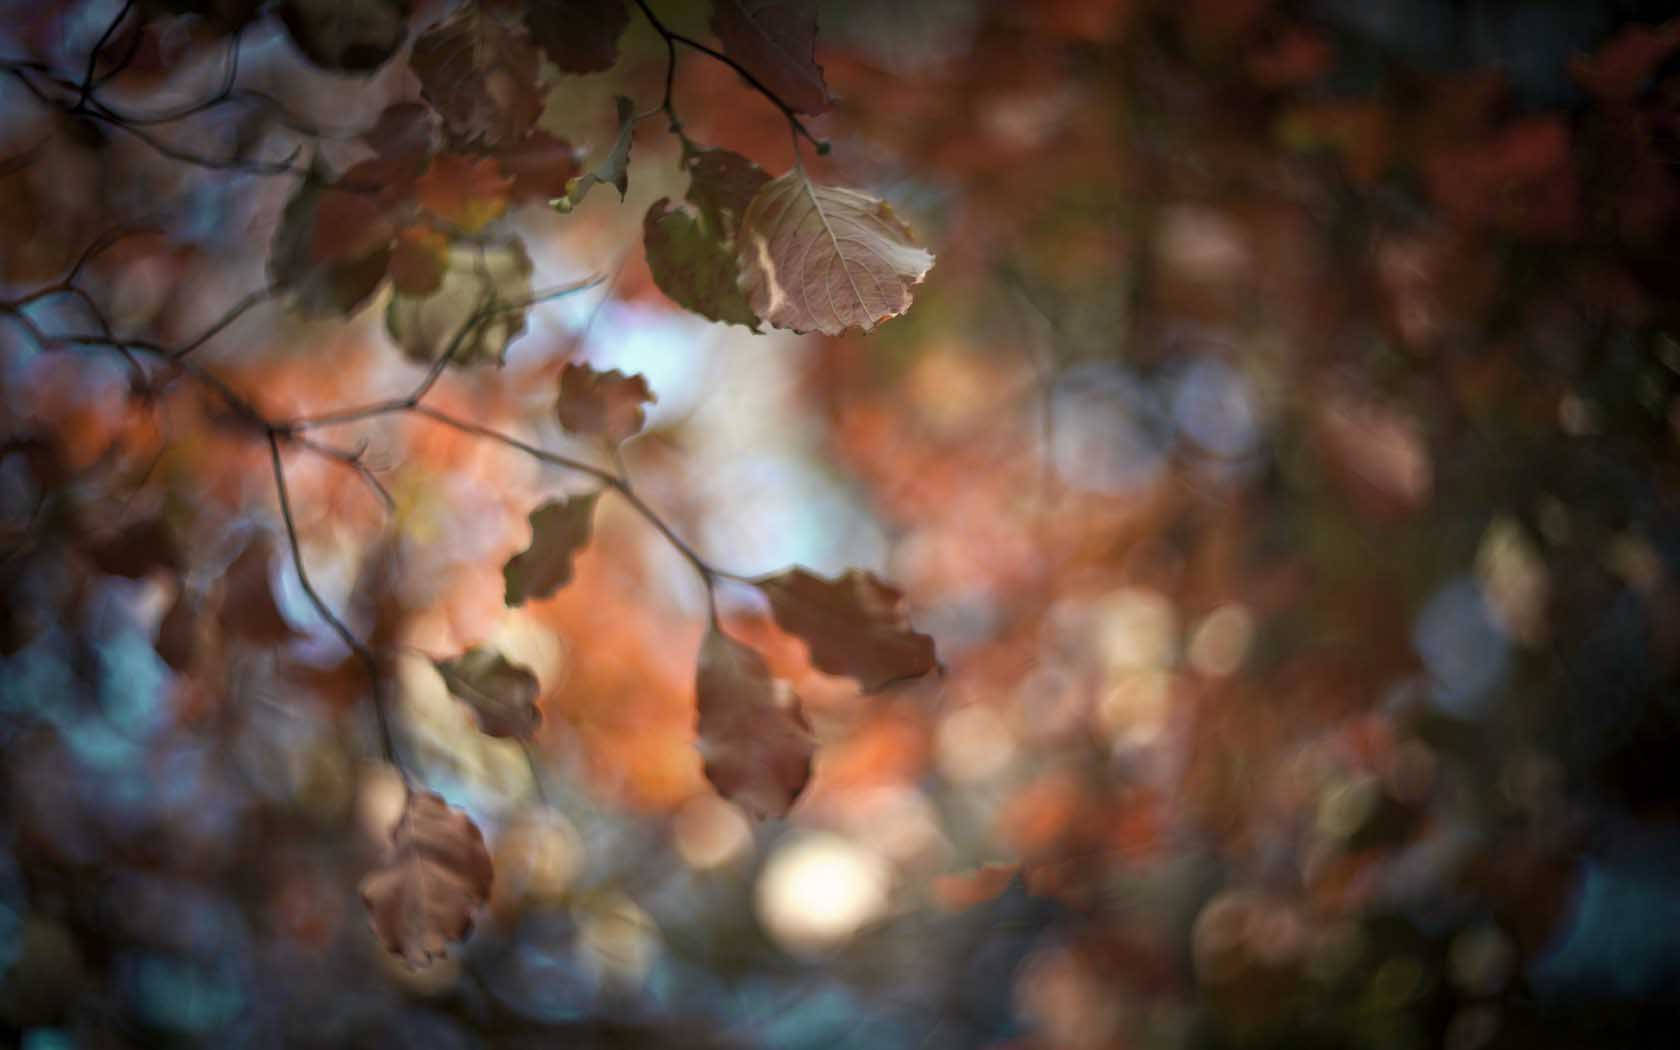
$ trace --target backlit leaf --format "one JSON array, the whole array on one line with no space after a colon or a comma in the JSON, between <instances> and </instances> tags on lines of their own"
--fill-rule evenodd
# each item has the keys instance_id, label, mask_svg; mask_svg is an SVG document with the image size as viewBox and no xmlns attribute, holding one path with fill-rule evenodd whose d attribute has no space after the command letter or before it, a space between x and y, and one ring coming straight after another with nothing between
<instances>
[{"instance_id":1,"label":"backlit leaf","mask_svg":"<svg viewBox=\"0 0 1680 1050\"><path fill-rule=\"evenodd\" d=\"M535 199L547 200L563 196L570 180L578 175L580 168L576 151L569 142L538 129L522 140L497 152L496 158L501 170L513 180L509 193L514 204Z\"/></svg>"},{"instance_id":2,"label":"backlit leaf","mask_svg":"<svg viewBox=\"0 0 1680 1050\"><path fill-rule=\"evenodd\" d=\"M797 701L785 684L772 680L764 659L754 650L725 635L714 625L707 632L699 654L697 676L697 744L703 759L705 775L718 793L756 816L783 816L790 808L810 779L815 741Z\"/></svg>"},{"instance_id":3,"label":"backlit leaf","mask_svg":"<svg viewBox=\"0 0 1680 1050\"><path fill-rule=\"evenodd\" d=\"M529 515L533 536L528 548L510 560L504 567L505 599L507 606L517 606L532 598L547 598L571 579L573 557L589 542L592 516L598 492L544 503Z\"/></svg>"},{"instance_id":4,"label":"backlit leaf","mask_svg":"<svg viewBox=\"0 0 1680 1050\"><path fill-rule=\"evenodd\" d=\"M828 673L853 677L867 690L874 690L892 682L923 675L937 666L933 639L910 628L902 593L872 574L854 569L832 581L797 567L777 575L754 581L770 601L776 624L808 644L813 665Z\"/></svg>"},{"instance_id":5,"label":"backlit leaf","mask_svg":"<svg viewBox=\"0 0 1680 1050\"><path fill-rule=\"evenodd\" d=\"M711 25L723 44L724 51L780 97L795 113L820 114L831 106L821 67L815 62L814 50L817 31L816 8L812 0L716 0Z\"/></svg>"},{"instance_id":6,"label":"backlit leaf","mask_svg":"<svg viewBox=\"0 0 1680 1050\"><path fill-rule=\"evenodd\" d=\"M755 314L777 327L836 335L853 326L865 331L909 308L913 289L933 265L934 256L916 243L908 228L883 201L850 189L815 185L798 168L763 185L744 216L737 250L745 293Z\"/></svg>"},{"instance_id":7,"label":"backlit leaf","mask_svg":"<svg viewBox=\"0 0 1680 1050\"><path fill-rule=\"evenodd\" d=\"M438 795L411 790L391 838L388 863L366 876L359 887L374 930L387 950L403 959L409 966L419 968L443 956L450 944L464 939L471 932L477 911L487 902L493 884L494 866L480 831L465 814L448 806Z\"/></svg>"},{"instance_id":8,"label":"backlit leaf","mask_svg":"<svg viewBox=\"0 0 1680 1050\"><path fill-rule=\"evenodd\" d=\"M603 72L614 66L618 56L618 41L629 23L629 12L622 0L533 0L527 7L525 21L533 40L562 72L577 74Z\"/></svg>"},{"instance_id":9,"label":"backlit leaf","mask_svg":"<svg viewBox=\"0 0 1680 1050\"><path fill-rule=\"evenodd\" d=\"M416 40L409 63L421 82L422 94L441 114L449 140L458 145L476 144L492 148L516 141L531 131L542 111L544 98L539 78L540 58L521 25L505 23L472 3Z\"/></svg>"},{"instance_id":10,"label":"backlit leaf","mask_svg":"<svg viewBox=\"0 0 1680 1050\"><path fill-rule=\"evenodd\" d=\"M510 342L524 331L528 300L531 293L531 264L520 242L513 240L490 244L454 244L450 249L448 262L436 291L426 296L394 294L386 310L386 331L408 359L427 365L447 352L453 365L468 366L489 362L500 363Z\"/></svg>"},{"instance_id":11,"label":"backlit leaf","mask_svg":"<svg viewBox=\"0 0 1680 1050\"><path fill-rule=\"evenodd\" d=\"M665 198L652 204L644 220L644 243L649 267L658 285L675 303L712 320L741 324L756 330L759 322L740 287L737 243L740 221L756 194L770 177L748 159L727 150L709 149L692 152L684 161L691 178L686 203L673 206Z\"/></svg>"},{"instance_id":12,"label":"backlit leaf","mask_svg":"<svg viewBox=\"0 0 1680 1050\"><path fill-rule=\"evenodd\" d=\"M474 646L455 659L432 662L451 693L474 709L483 732L494 737L530 740L542 718L536 703L540 689L537 677L529 669L508 660L497 651Z\"/></svg>"},{"instance_id":13,"label":"backlit leaf","mask_svg":"<svg viewBox=\"0 0 1680 1050\"><path fill-rule=\"evenodd\" d=\"M316 179L304 180L286 205L271 243L268 268L271 285L289 294L291 304L302 314L313 317L348 316L356 311L371 297L385 277L389 254L383 247L350 259L322 261L316 254L314 241L318 207L323 191Z\"/></svg>"},{"instance_id":14,"label":"backlit leaf","mask_svg":"<svg viewBox=\"0 0 1680 1050\"><path fill-rule=\"evenodd\" d=\"M561 212L569 212L581 202L596 183L609 183L617 188L622 201L628 189L628 168L634 128L634 102L620 95L616 101L619 130L613 145L599 163L587 173L569 181L565 195L553 203Z\"/></svg>"},{"instance_id":15,"label":"backlit leaf","mask_svg":"<svg viewBox=\"0 0 1680 1050\"><path fill-rule=\"evenodd\" d=\"M444 235L425 227L414 226L404 229L398 236L391 257L389 271L395 290L404 296L429 296L440 288L449 259L449 241Z\"/></svg>"},{"instance_id":16,"label":"backlit leaf","mask_svg":"<svg viewBox=\"0 0 1680 1050\"><path fill-rule=\"evenodd\" d=\"M422 208L446 222L469 233L476 233L507 210L513 180L504 174L493 157L474 157L447 153L435 156L426 171L415 183L416 199Z\"/></svg>"},{"instance_id":17,"label":"backlit leaf","mask_svg":"<svg viewBox=\"0 0 1680 1050\"><path fill-rule=\"evenodd\" d=\"M556 410L561 425L572 433L603 438L616 444L639 432L644 424L644 405L656 400L642 375L627 376L616 370L599 372L584 364L568 363L561 375Z\"/></svg>"}]
</instances>

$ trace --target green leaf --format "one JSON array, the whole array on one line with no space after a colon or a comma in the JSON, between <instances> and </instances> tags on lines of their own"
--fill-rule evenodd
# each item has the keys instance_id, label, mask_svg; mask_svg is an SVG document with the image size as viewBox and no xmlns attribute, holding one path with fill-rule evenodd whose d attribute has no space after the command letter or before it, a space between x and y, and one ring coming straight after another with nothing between
<instances>
[{"instance_id":1,"label":"green leaf","mask_svg":"<svg viewBox=\"0 0 1680 1050\"><path fill-rule=\"evenodd\" d=\"M866 331L909 308L913 289L933 266L934 256L918 245L909 229L884 202L855 190L815 185L797 168L765 184L747 209L737 247L743 287L753 312L776 327L836 335L852 327Z\"/></svg>"},{"instance_id":2,"label":"green leaf","mask_svg":"<svg viewBox=\"0 0 1680 1050\"><path fill-rule=\"evenodd\" d=\"M854 569L832 581L797 567L777 575L753 581L769 599L777 625L807 643L813 665L827 673L856 678L867 692L893 682L926 674L936 666L933 639L910 628L902 593L872 574Z\"/></svg>"},{"instance_id":3,"label":"green leaf","mask_svg":"<svg viewBox=\"0 0 1680 1050\"><path fill-rule=\"evenodd\" d=\"M705 637L699 654L696 684L697 712L697 741L707 778L719 794L759 817L785 815L809 781L816 742L797 700L783 682L773 681L763 658L757 652L722 633L714 624Z\"/></svg>"},{"instance_id":4,"label":"green leaf","mask_svg":"<svg viewBox=\"0 0 1680 1050\"><path fill-rule=\"evenodd\" d=\"M452 694L470 706L476 714L483 732L493 737L527 740L532 738L542 718L536 704L540 689L537 677L529 669L508 660L497 651L474 646L453 660L432 662Z\"/></svg>"},{"instance_id":5,"label":"green leaf","mask_svg":"<svg viewBox=\"0 0 1680 1050\"><path fill-rule=\"evenodd\" d=\"M685 203L672 207L666 198L652 204L644 220L644 242L647 260L656 283L667 296L685 308L711 320L740 324L757 331L759 320L740 287L737 238L741 220L758 191L770 180L768 174L744 157L723 149L688 150L683 163L691 176Z\"/></svg>"},{"instance_id":6,"label":"green leaf","mask_svg":"<svg viewBox=\"0 0 1680 1050\"><path fill-rule=\"evenodd\" d=\"M568 182L566 195L554 201L553 206L562 213L569 212L577 207L592 188L599 183L611 184L617 189L622 201L628 191L628 170L635 120L634 102L620 95L616 100L619 129L615 142L598 166Z\"/></svg>"},{"instance_id":7,"label":"green leaf","mask_svg":"<svg viewBox=\"0 0 1680 1050\"><path fill-rule=\"evenodd\" d=\"M544 503L529 515L533 535L530 547L510 560L504 567L505 599L507 606L517 606L532 598L547 598L571 579L573 558L590 540L592 514L599 492Z\"/></svg>"}]
</instances>

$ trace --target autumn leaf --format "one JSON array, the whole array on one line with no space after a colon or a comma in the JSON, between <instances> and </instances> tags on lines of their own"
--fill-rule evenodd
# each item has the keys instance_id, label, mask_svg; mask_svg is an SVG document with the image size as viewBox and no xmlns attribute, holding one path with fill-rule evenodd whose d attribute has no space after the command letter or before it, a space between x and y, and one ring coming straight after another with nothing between
<instances>
[{"instance_id":1,"label":"autumn leaf","mask_svg":"<svg viewBox=\"0 0 1680 1050\"><path fill-rule=\"evenodd\" d=\"M908 228L884 202L854 190L815 185L798 168L763 185L744 215L737 249L743 287L753 312L776 327L836 335L853 326L866 332L882 321L904 312L911 305L912 289L931 268L935 257L917 244Z\"/></svg>"},{"instance_id":2,"label":"autumn leaf","mask_svg":"<svg viewBox=\"0 0 1680 1050\"><path fill-rule=\"evenodd\" d=\"M275 597L271 575L274 545L266 534L260 533L251 539L222 575L219 622L226 632L249 642L261 644L277 644L293 638L297 633L281 612Z\"/></svg>"},{"instance_id":3,"label":"autumn leaf","mask_svg":"<svg viewBox=\"0 0 1680 1050\"><path fill-rule=\"evenodd\" d=\"M502 171L513 179L509 194L514 204L534 199L547 200L564 196L568 183L580 172L576 149L568 142L538 128L525 138L498 151L495 156Z\"/></svg>"},{"instance_id":4,"label":"autumn leaf","mask_svg":"<svg viewBox=\"0 0 1680 1050\"><path fill-rule=\"evenodd\" d=\"M426 296L394 294L386 310L386 331L406 357L428 365L447 352L453 365L468 366L490 362L500 364L509 343L524 331L531 286L531 264L520 241L511 240L490 244L456 244L450 247L448 262L436 291Z\"/></svg>"},{"instance_id":5,"label":"autumn leaf","mask_svg":"<svg viewBox=\"0 0 1680 1050\"><path fill-rule=\"evenodd\" d=\"M468 233L477 233L507 210L513 180L504 174L494 157L474 157L447 153L434 156L426 172L415 182L415 197L421 207L446 222Z\"/></svg>"},{"instance_id":6,"label":"autumn leaf","mask_svg":"<svg viewBox=\"0 0 1680 1050\"><path fill-rule=\"evenodd\" d=\"M393 158L409 158L430 156L436 146L438 120L433 110L423 103L410 101L393 104L383 110L373 126L362 137L363 142L381 156Z\"/></svg>"},{"instance_id":7,"label":"autumn leaf","mask_svg":"<svg viewBox=\"0 0 1680 1050\"><path fill-rule=\"evenodd\" d=\"M796 699L783 683L772 680L764 660L757 652L722 633L714 623L703 640L697 668L697 741L707 778L720 795L758 817L785 815L810 779L815 740Z\"/></svg>"},{"instance_id":8,"label":"autumn leaf","mask_svg":"<svg viewBox=\"0 0 1680 1050\"><path fill-rule=\"evenodd\" d=\"M452 143L493 148L521 139L533 128L543 109L544 91L539 81L540 57L521 26L505 23L472 3L416 40L409 63L420 81L423 96L438 110Z\"/></svg>"},{"instance_id":9,"label":"autumn leaf","mask_svg":"<svg viewBox=\"0 0 1680 1050\"><path fill-rule=\"evenodd\" d=\"M814 59L817 25L815 4L807 0L716 0L711 26L723 44L724 52L752 73L796 112L815 115L831 107L821 68Z\"/></svg>"},{"instance_id":10,"label":"autumn leaf","mask_svg":"<svg viewBox=\"0 0 1680 1050\"><path fill-rule=\"evenodd\" d=\"M449 261L449 241L442 233L420 226L410 226L400 233L391 254L389 271L395 290L405 296L429 296L441 287L445 270Z\"/></svg>"},{"instance_id":11,"label":"autumn leaf","mask_svg":"<svg viewBox=\"0 0 1680 1050\"><path fill-rule=\"evenodd\" d=\"M1626 102L1638 96L1658 69L1680 46L1680 19L1674 19L1656 27L1635 24L1625 27L1590 56L1576 56L1569 64L1570 73L1586 89L1605 102Z\"/></svg>"},{"instance_id":12,"label":"autumn leaf","mask_svg":"<svg viewBox=\"0 0 1680 1050\"><path fill-rule=\"evenodd\" d=\"M937 665L933 639L910 628L902 593L872 574L854 569L832 581L797 567L777 575L754 581L769 600L778 626L807 643L814 666L828 673L856 678L867 692L894 682L926 674Z\"/></svg>"},{"instance_id":13,"label":"autumn leaf","mask_svg":"<svg viewBox=\"0 0 1680 1050\"><path fill-rule=\"evenodd\" d=\"M616 101L619 130L614 143L600 163L583 175L568 181L565 195L553 202L556 209L567 213L577 207L595 184L602 183L611 184L618 190L621 201L628 191L628 168L634 128L634 102L620 95Z\"/></svg>"},{"instance_id":14,"label":"autumn leaf","mask_svg":"<svg viewBox=\"0 0 1680 1050\"><path fill-rule=\"evenodd\" d=\"M470 706L477 715L482 731L492 737L530 740L542 718L536 702L540 689L537 677L529 669L508 660L497 651L474 646L455 659L432 662L452 694Z\"/></svg>"},{"instance_id":15,"label":"autumn leaf","mask_svg":"<svg viewBox=\"0 0 1680 1050\"><path fill-rule=\"evenodd\" d=\"M443 956L451 943L461 941L472 931L476 912L487 902L493 885L494 867L480 831L465 814L448 806L438 795L411 790L391 838L388 863L363 878L360 890L372 927L387 950L417 969Z\"/></svg>"},{"instance_id":16,"label":"autumn leaf","mask_svg":"<svg viewBox=\"0 0 1680 1050\"><path fill-rule=\"evenodd\" d=\"M526 8L525 22L535 43L562 72L576 74L605 72L617 62L618 42L629 22L629 11L621 0L534 0Z\"/></svg>"},{"instance_id":17,"label":"autumn leaf","mask_svg":"<svg viewBox=\"0 0 1680 1050\"><path fill-rule=\"evenodd\" d=\"M564 428L576 434L603 438L615 445L638 433L644 424L644 405L656 400L642 375L627 376L616 370L600 372L580 363L568 363L561 375L556 410L559 421Z\"/></svg>"},{"instance_id":18,"label":"autumn leaf","mask_svg":"<svg viewBox=\"0 0 1680 1050\"><path fill-rule=\"evenodd\" d=\"M352 261L387 248L396 231L384 202L374 195L337 189L329 186L323 189L317 201L309 252L315 259L325 263Z\"/></svg>"},{"instance_id":19,"label":"autumn leaf","mask_svg":"<svg viewBox=\"0 0 1680 1050\"><path fill-rule=\"evenodd\" d=\"M148 517L127 525L108 535L100 538L87 547L87 554L100 572L132 579L143 579L157 569L173 573L180 571L183 565L182 551L172 528L162 517Z\"/></svg>"},{"instance_id":20,"label":"autumn leaf","mask_svg":"<svg viewBox=\"0 0 1680 1050\"><path fill-rule=\"evenodd\" d=\"M509 561L504 567L505 601L508 606L517 606L532 598L547 598L571 579L573 557L589 542L592 516L598 492L545 503L529 515L533 536L529 547Z\"/></svg>"},{"instance_id":21,"label":"autumn leaf","mask_svg":"<svg viewBox=\"0 0 1680 1050\"><path fill-rule=\"evenodd\" d=\"M324 261L316 255L315 234L318 208L323 192L320 182L313 178L303 180L284 209L269 249L268 270L271 285L288 294L292 306L307 317L349 316L366 303L384 279L389 259L388 249L382 247L358 257L342 261Z\"/></svg>"},{"instance_id":22,"label":"autumn leaf","mask_svg":"<svg viewBox=\"0 0 1680 1050\"><path fill-rule=\"evenodd\" d=\"M406 37L408 8L407 0L285 0L280 6L280 14L289 34L302 53L315 65L332 72L370 74L394 55Z\"/></svg>"},{"instance_id":23,"label":"autumn leaf","mask_svg":"<svg viewBox=\"0 0 1680 1050\"><path fill-rule=\"evenodd\" d=\"M664 197L651 206L644 220L644 243L650 271L661 290L679 305L712 320L740 324L757 331L759 321L741 290L737 243L740 222L758 191L770 177L747 158L726 150L708 149L691 152L684 160L691 177L686 203L672 207Z\"/></svg>"}]
</instances>

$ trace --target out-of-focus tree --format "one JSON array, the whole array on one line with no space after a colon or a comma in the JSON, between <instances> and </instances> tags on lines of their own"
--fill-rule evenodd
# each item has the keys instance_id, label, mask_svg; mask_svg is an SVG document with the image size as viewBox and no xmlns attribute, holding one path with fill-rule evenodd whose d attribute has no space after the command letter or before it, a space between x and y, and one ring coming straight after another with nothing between
<instances>
[{"instance_id":1,"label":"out-of-focus tree","mask_svg":"<svg viewBox=\"0 0 1680 1050\"><path fill-rule=\"evenodd\" d=\"M0 1029L29 1047L106 1046L1427 1047L1657 1045L1680 991L1677 808L1680 343L1676 335L1680 25L1636 2L1557 5L1115 0L645 3L640 0L95 0L9 6L0 77L0 581Z\"/></svg>"}]
</instances>

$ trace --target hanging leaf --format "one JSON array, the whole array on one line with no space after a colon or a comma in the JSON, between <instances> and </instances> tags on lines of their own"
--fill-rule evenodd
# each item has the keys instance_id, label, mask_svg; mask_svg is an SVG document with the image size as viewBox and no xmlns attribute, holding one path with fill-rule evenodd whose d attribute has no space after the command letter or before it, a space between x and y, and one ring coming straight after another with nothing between
<instances>
[{"instance_id":1,"label":"hanging leaf","mask_svg":"<svg viewBox=\"0 0 1680 1050\"><path fill-rule=\"evenodd\" d=\"M756 331L759 322L740 287L737 241L740 222L757 192L769 181L769 175L746 158L725 149L689 150L683 162L691 177L685 203L672 208L665 198L651 206L644 221L644 243L649 266L657 285L678 305L713 320L743 325Z\"/></svg>"},{"instance_id":2,"label":"hanging leaf","mask_svg":"<svg viewBox=\"0 0 1680 1050\"><path fill-rule=\"evenodd\" d=\"M562 72L576 74L605 72L617 62L618 42L629 22L629 11L621 0L533 0L526 9L525 22L535 43Z\"/></svg>"},{"instance_id":3,"label":"hanging leaf","mask_svg":"<svg viewBox=\"0 0 1680 1050\"><path fill-rule=\"evenodd\" d=\"M364 878L359 888L374 930L388 951L402 958L409 966L419 968L443 956L449 944L465 939L472 930L476 911L487 902L493 885L494 867L480 831L465 814L448 806L438 795L411 790L392 836L387 863Z\"/></svg>"},{"instance_id":4,"label":"hanging leaf","mask_svg":"<svg viewBox=\"0 0 1680 1050\"><path fill-rule=\"evenodd\" d=\"M455 659L432 662L451 693L469 705L477 715L482 731L492 737L531 740L542 718L535 704L540 690L538 678L529 669L508 660L497 651L474 646Z\"/></svg>"},{"instance_id":5,"label":"hanging leaf","mask_svg":"<svg viewBox=\"0 0 1680 1050\"><path fill-rule=\"evenodd\" d=\"M436 149L438 119L432 108L420 102L409 101L394 104L383 110L373 126L362 137L362 141L382 157L403 159L428 156Z\"/></svg>"},{"instance_id":6,"label":"hanging leaf","mask_svg":"<svg viewBox=\"0 0 1680 1050\"><path fill-rule=\"evenodd\" d=\"M854 569L831 581L800 568L754 581L769 599L777 625L807 643L814 666L828 673L856 678L867 692L893 682L926 674L937 665L933 639L910 628L902 593L872 574Z\"/></svg>"},{"instance_id":7,"label":"hanging leaf","mask_svg":"<svg viewBox=\"0 0 1680 1050\"><path fill-rule=\"evenodd\" d=\"M589 542L593 510L599 492L545 503L529 516L533 537L529 547L509 561L504 567L505 601L508 606L519 606L529 599L549 597L571 579L573 557Z\"/></svg>"},{"instance_id":8,"label":"hanging leaf","mask_svg":"<svg viewBox=\"0 0 1680 1050\"><path fill-rule=\"evenodd\" d=\"M627 376L617 370L599 372L586 365L569 362L561 374L556 410L559 421L564 428L575 434L602 438L616 445L641 431L645 421L644 405L656 400L642 375Z\"/></svg>"},{"instance_id":9,"label":"hanging leaf","mask_svg":"<svg viewBox=\"0 0 1680 1050\"><path fill-rule=\"evenodd\" d=\"M556 209L564 213L573 210L596 183L609 183L618 190L621 202L628 190L628 168L634 128L634 102L620 95L616 100L619 129L615 142L599 165L588 172L568 182L565 195L553 202Z\"/></svg>"},{"instance_id":10,"label":"hanging leaf","mask_svg":"<svg viewBox=\"0 0 1680 1050\"><path fill-rule=\"evenodd\" d=\"M817 32L816 5L810 0L716 0L711 24L727 55L747 69L795 112L814 115L826 111L831 105L821 67L815 62L814 51Z\"/></svg>"},{"instance_id":11,"label":"hanging leaf","mask_svg":"<svg viewBox=\"0 0 1680 1050\"><path fill-rule=\"evenodd\" d=\"M935 257L917 244L908 228L883 201L850 189L814 185L798 168L763 185L743 218L738 248L743 287L753 312L776 327L836 335L853 326L865 331L909 308L913 289L931 268Z\"/></svg>"},{"instance_id":12,"label":"hanging leaf","mask_svg":"<svg viewBox=\"0 0 1680 1050\"><path fill-rule=\"evenodd\" d=\"M809 780L816 743L797 701L785 684L771 679L766 663L757 652L725 635L714 625L708 630L699 654L697 677L697 745L701 753L706 777L719 794L759 817L785 815Z\"/></svg>"},{"instance_id":13,"label":"hanging leaf","mask_svg":"<svg viewBox=\"0 0 1680 1050\"><path fill-rule=\"evenodd\" d=\"M456 244L450 247L447 265L436 291L426 296L393 294L386 312L386 331L407 358L428 365L447 352L452 364L465 367L488 362L501 363L510 342L524 332L531 287L531 264L520 241L512 240L489 244Z\"/></svg>"},{"instance_id":14,"label":"hanging leaf","mask_svg":"<svg viewBox=\"0 0 1680 1050\"><path fill-rule=\"evenodd\" d=\"M372 72L393 56L406 37L408 5L404 0L283 0L280 15L292 40L313 64L333 72L364 74Z\"/></svg>"},{"instance_id":15,"label":"hanging leaf","mask_svg":"<svg viewBox=\"0 0 1680 1050\"><path fill-rule=\"evenodd\" d=\"M420 206L433 215L467 233L476 233L507 211L513 180L504 175L494 157L476 157L445 153L433 157L429 166L415 184L415 197Z\"/></svg>"},{"instance_id":16,"label":"hanging leaf","mask_svg":"<svg viewBox=\"0 0 1680 1050\"><path fill-rule=\"evenodd\" d=\"M428 296L440 289L449 260L449 241L443 234L422 226L411 226L403 230L398 237L390 259L389 272L396 292L405 296Z\"/></svg>"},{"instance_id":17,"label":"hanging leaf","mask_svg":"<svg viewBox=\"0 0 1680 1050\"><path fill-rule=\"evenodd\" d=\"M305 178L286 205L271 243L268 270L271 285L289 294L291 304L299 312L309 317L349 316L366 303L385 278L390 252L382 246L362 256L340 261L322 261L315 253L315 233L318 205L323 191L318 180Z\"/></svg>"},{"instance_id":18,"label":"hanging leaf","mask_svg":"<svg viewBox=\"0 0 1680 1050\"><path fill-rule=\"evenodd\" d=\"M540 58L521 26L507 24L471 3L416 40L409 64L421 82L422 94L441 115L450 141L457 146L476 145L493 148L522 139L534 126L542 111L545 91L539 81Z\"/></svg>"}]
</instances>

